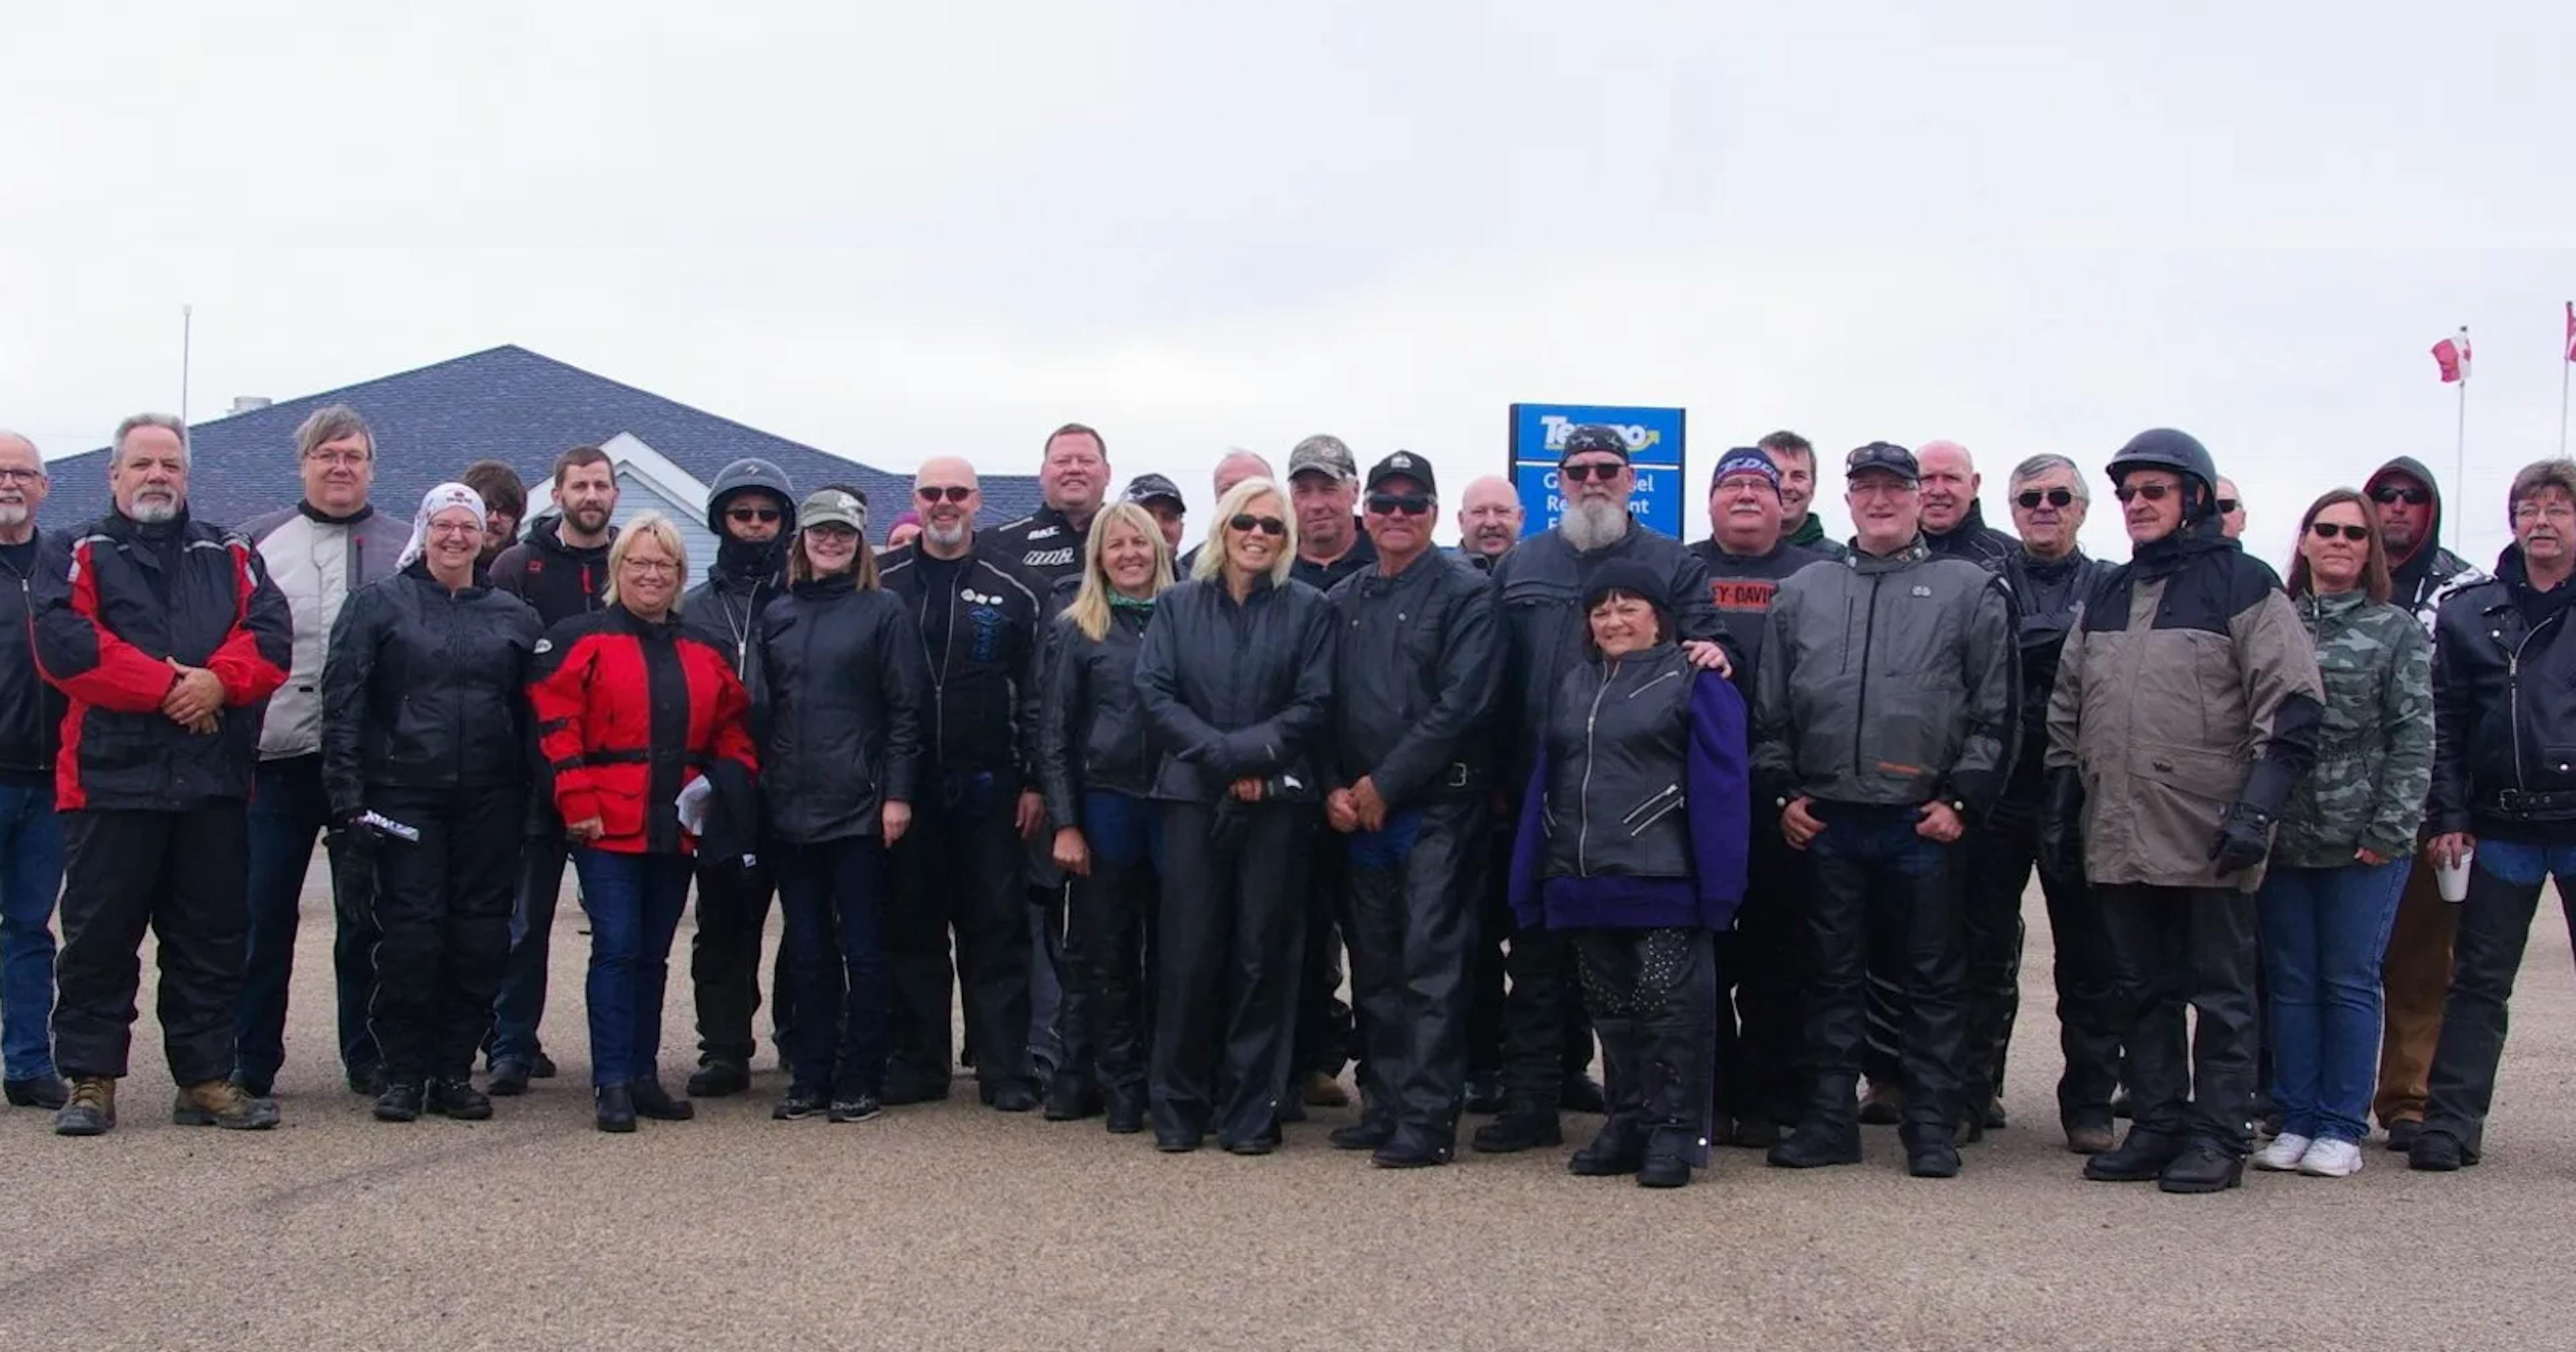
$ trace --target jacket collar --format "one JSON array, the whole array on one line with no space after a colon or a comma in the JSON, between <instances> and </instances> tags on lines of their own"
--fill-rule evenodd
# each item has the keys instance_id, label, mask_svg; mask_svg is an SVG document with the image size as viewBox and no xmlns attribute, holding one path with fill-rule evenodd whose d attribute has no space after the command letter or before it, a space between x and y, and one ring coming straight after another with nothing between
<instances>
[{"instance_id":1,"label":"jacket collar","mask_svg":"<svg viewBox=\"0 0 2576 1352\"><path fill-rule=\"evenodd\" d=\"M1926 562L1931 556L1929 544L1923 535L1918 532L1917 536L1907 545L1887 555L1881 556L1869 554L1855 545L1848 554L1846 562L1855 572L1865 575L1874 575L1898 571Z\"/></svg>"},{"instance_id":2,"label":"jacket collar","mask_svg":"<svg viewBox=\"0 0 2576 1352\"><path fill-rule=\"evenodd\" d=\"M355 512L337 516L327 513L307 499L298 501L297 510L307 519L320 524L346 527L357 525L370 519L376 513L372 502L363 504Z\"/></svg>"}]
</instances>

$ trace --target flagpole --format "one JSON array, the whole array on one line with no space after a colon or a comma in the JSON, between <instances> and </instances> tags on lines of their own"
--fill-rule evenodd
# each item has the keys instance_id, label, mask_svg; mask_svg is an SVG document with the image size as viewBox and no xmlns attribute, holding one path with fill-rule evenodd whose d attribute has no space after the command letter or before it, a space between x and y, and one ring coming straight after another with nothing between
<instances>
[{"instance_id":1,"label":"flagpole","mask_svg":"<svg viewBox=\"0 0 2576 1352\"><path fill-rule=\"evenodd\" d=\"M183 338L182 375L179 406L179 416L183 427L187 425L190 387L190 365L192 353L192 323L193 305L183 304Z\"/></svg>"},{"instance_id":2,"label":"flagpole","mask_svg":"<svg viewBox=\"0 0 2576 1352\"><path fill-rule=\"evenodd\" d=\"M2466 355L2468 348L2468 329L2463 325L2459 332L2463 353L2461 377L2458 383L2457 427L2455 438L2455 456L2454 501L2469 502L2465 479L2465 422L2466 396L2472 371L2471 364Z\"/></svg>"},{"instance_id":3,"label":"flagpole","mask_svg":"<svg viewBox=\"0 0 2576 1352\"><path fill-rule=\"evenodd\" d=\"M2561 459L2566 458L2568 451L2569 403L2569 379L2571 369L2576 369L2576 302L2571 302L2567 311L2569 322L2567 329L2561 334L2561 423L2558 454Z\"/></svg>"}]
</instances>

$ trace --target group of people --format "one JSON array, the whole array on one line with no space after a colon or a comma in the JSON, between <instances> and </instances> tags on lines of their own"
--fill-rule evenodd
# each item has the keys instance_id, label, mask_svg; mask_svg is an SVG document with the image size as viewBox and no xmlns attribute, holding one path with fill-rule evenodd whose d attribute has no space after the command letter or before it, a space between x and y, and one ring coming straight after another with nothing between
<instances>
[{"instance_id":1,"label":"group of people","mask_svg":"<svg viewBox=\"0 0 2576 1352\"><path fill-rule=\"evenodd\" d=\"M37 527L48 472L26 439L0 433L0 561L21 581L18 616L0 616L0 792L7 1096L79 1136L114 1127L147 926L159 938L160 1012L180 1123L272 1126L300 888L318 836L330 865L340 1064L379 1119L478 1118L555 1070L538 1037L554 911L568 865L591 926L586 1008L596 1125L620 1133L750 1088L768 911L784 916L768 996L787 1083L773 1116L849 1122L947 1095L963 1062L988 1107L1152 1135L1159 1150L1264 1154L1357 1063L1358 1112L1329 1139L1393 1169L1448 1162L1469 1113L1480 1152L1555 1147L1568 1109L1604 1115L1570 1169L1674 1188L1730 1144L1792 1169L1859 1162L1863 1122L1893 1122L1911 1174L1944 1178L1993 1126L2019 993L2023 889L2037 872L2055 940L2062 1130L2089 1178L2216 1192L2257 1167L2350 1175L2373 1112L2421 1170L2477 1163L2515 975L2543 880L2576 867L2576 641L2560 642L2576 551L2576 462L2532 464L2511 485L2513 540L2490 579L2443 550L2433 476L2405 458L2307 508L2284 583L2237 542L2244 506L2198 440L2167 428L2139 434L2106 464L2132 549L2116 566L2077 547L2092 488L2073 459L2036 455L2010 474L2011 534L1986 526L1965 448L1871 442L1844 459L1849 542L1824 538L1813 446L1787 431L1723 454L1709 484L1710 538L1688 546L1637 524L1631 446L1614 427L1574 428L1554 472L1562 519L1528 535L1512 485L1481 478L1460 495L1456 549L1432 543L1443 501L1430 458L1396 450L1365 470L1336 437L1220 461L1206 543L1183 555L1184 494L1155 474L1114 494L1104 438L1070 423L1044 442L1037 514L984 530L976 468L950 456L920 466L898 544L873 549L867 495L739 460L710 485L716 557L697 586L683 532L654 512L615 526L615 468L596 446L563 452L534 528L517 475L489 461L428 492L405 528L368 504L378 448L357 411L328 407L297 431L302 500L236 531L190 516L186 427L162 414L127 419L112 442L112 511L68 530ZM668 956L693 888L699 1067L676 1096L658 1074Z\"/></svg>"}]
</instances>

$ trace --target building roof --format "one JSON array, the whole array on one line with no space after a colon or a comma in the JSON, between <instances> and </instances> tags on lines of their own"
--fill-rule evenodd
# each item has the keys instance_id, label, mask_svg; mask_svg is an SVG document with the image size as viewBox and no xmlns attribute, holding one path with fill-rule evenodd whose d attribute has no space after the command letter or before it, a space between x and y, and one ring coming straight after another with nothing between
<instances>
[{"instance_id":1,"label":"building roof","mask_svg":"<svg viewBox=\"0 0 2576 1352\"><path fill-rule=\"evenodd\" d=\"M657 482L677 470L695 483L663 485L677 496L704 496L704 486L731 460L756 456L776 463L802 492L836 481L863 489L873 508L872 535L910 502L910 479L770 434L509 344L422 368L192 424L191 512L200 519L229 525L296 502L300 491L291 456L295 429L315 408L348 403L370 422L380 454L373 496L380 509L408 516L427 490L480 459L500 459L515 467L540 502L557 454L577 444L608 445L622 435L656 453ZM71 525L108 511L105 448L49 462L53 492L43 512L49 522ZM982 525L999 525L1032 512L1040 502L1035 476L984 475Z\"/></svg>"}]
</instances>

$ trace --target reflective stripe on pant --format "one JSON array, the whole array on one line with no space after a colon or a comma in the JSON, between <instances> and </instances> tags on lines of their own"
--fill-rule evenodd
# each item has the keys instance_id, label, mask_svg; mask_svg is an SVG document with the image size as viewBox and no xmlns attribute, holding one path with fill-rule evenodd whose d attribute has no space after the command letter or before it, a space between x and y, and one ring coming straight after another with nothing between
<instances>
[{"instance_id":1,"label":"reflective stripe on pant","mask_svg":"<svg viewBox=\"0 0 2576 1352\"><path fill-rule=\"evenodd\" d=\"M373 869L380 940L372 955L378 971L369 1020L390 1082L415 1084L431 1076L455 1078L467 1075L486 1033L508 947L508 927L520 862L516 829L526 809L518 793L462 795L436 804L378 804L379 811L420 831L417 843L385 838L376 849Z\"/></svg>"}]
</instances>

